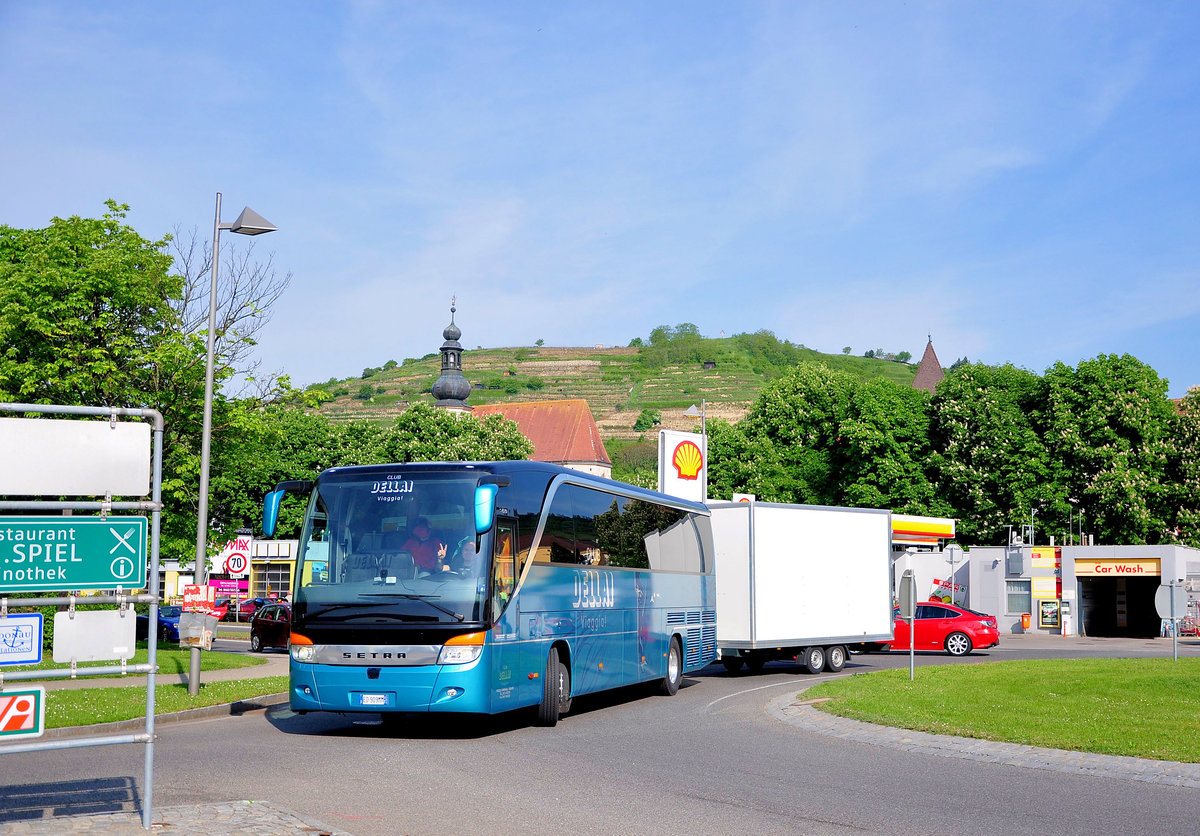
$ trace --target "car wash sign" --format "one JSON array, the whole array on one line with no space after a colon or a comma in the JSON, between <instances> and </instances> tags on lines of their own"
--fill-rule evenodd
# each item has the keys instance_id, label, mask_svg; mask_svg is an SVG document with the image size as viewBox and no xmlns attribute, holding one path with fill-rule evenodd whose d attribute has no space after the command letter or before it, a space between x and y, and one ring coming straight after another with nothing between
<instances>
[{"instance_id":1,"label":"car wash sign","mask_svg":"<svg viewBox=\"0 0 1200 836\"><path fill-rule=\"evenodd\" d=\"M0 592L25 592L58 590L141 589L146 585L147 557L147 520L143 517L58 517L0 517Z\"/></svg>"}]
</instances>

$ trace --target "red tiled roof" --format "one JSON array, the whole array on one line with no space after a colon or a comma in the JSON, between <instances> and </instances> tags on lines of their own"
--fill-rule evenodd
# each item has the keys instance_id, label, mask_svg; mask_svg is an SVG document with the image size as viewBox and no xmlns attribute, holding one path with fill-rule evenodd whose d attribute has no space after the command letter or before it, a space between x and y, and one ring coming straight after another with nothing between
<instances>
[{"instance_id":1,"label":"red tiled roof","mask_svg":"<svg viewBox=\"0 0 1200 836\"><path fill-rule=\"evenodd\" d=\"M533 460L554 463L594 463L611 467L611 461L605 449L587 401L582 399L509 403L475 406L472 414L480 418L493 414L499 414L516 423L521 431L534 445Z\"/></svg>"},{"instance_id":2,"label":"red tiled roof","mask_svg":"<svg viewBox=\"0 0 1200 836\"><path fill-rule=\"evenodd\" d=\"M938 384L944 379L945 375L930 340L927 345L912 384L913 389L924 389L932 394Z\"/></svg>"}]
</instances>

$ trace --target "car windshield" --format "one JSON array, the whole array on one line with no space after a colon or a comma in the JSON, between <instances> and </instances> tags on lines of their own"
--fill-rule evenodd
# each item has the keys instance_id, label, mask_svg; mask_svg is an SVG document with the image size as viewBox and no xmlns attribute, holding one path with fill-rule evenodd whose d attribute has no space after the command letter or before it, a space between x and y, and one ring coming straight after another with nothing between
<instances>
[{"instance_id":1,"label":"car windshield","mask_svg":"<svg viewBox=\"0 0 1200 836\"><path fill-rule=\"evenodd\" d=\"M182 610L181 606L161 606L159 609L159 618L177 618L181 616Z\"/></svg>"},{"instance_id":2,"label":"car windshield","mask_svg":"<svg viewBox=\"0 0 1200 836\"><path fill-rule=\"evenodd\" d=\"M398 465L397 473L367 478L334 479L322 482L313 492L301 537L294 608L298 619L348 621L363 620L419 623L481 621L487 593L488 567L482 556L490 554L490 537L476 538L474 524L474 500L477 475L423 473L410 479Z\"/></svg>"}]
</instances>

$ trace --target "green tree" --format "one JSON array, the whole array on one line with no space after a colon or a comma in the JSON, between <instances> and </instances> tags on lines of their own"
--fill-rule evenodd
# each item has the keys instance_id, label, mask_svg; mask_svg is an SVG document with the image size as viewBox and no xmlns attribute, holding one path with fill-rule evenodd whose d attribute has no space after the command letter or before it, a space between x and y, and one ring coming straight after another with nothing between
<instances>
[{"instance_id":1,"label":"green tree","mask_svg":"<svg viewBox=\"0 0 1200 836\"><path fill-rule=\"evenodd\" d=\"M1151 368L1130 355L1102 355L1072 368L1058 362L1045 375L1047 398L1045 439L1052 458L1062 465L1062 477L1072 497L1079 499L1086 517L1106 543L1161 543L1172 525L1174 488L1167 482L1168 468L1173 451L1174 409L1166 397L1167 383Z\"/></svg>"},{"instance_id":2,"label":"green tree","mask_svg":"<svg viewBox=\"0 0 1200 836\"><path fill-rule=\"evenodd\" d=\"M821 364L801 363L793 370L763 389L743 422L743 429L748 437L771 447L777 460L787 475L788 496L780 498L784 501L828 505L837 493L836 477L831 456L840 425L846 414L854 379L843 373L833 371Z\"/></svg>"},{"instance_id":3,"label":"green tree","mask_svg":"<svg viewBox=\"0 0 1200 836\"><path fill-rule=\"evenodd\" d=\"M853 387L833 445L832 465L837 485L836 504L860 507L887 508L901 513L942 515L949 512L949 505L940 499L930 476L929 399L927 393L883 379L875 379Z\"/></svg>"},{"instance_id":4,"label":"green tree","mask_svg":"<svg viewBox=\"0 0 1200 836\"><path fill-rule=\"evenodd\" d=\"M224 430L213 451L211 515L215 544L226 541L239 527L259 528L262 498L277 482L289 479L314 479L324 470L335 466L436 461L502 460L527 458L534 451L531 443L520 432L515 423L495 414L481 420L470 415L461 416L423 404L413 405L390 426L361 421L332 422L326 416L297 407L277 406L259 407L246 400L227 405ZM303 509L300 503L284 503L277 536L296 536Z\"/></svg>"},{"instance_id":5,"label":"green tree","mask_svg":"<svg viewBox=\"0 0 1200 836\"><path fill-rule=\"evenodd\" d=\"M1041 435L1037 417L1045 404L1045 389L1042 380L1034 373L1008 365L996 367L977 364L959 366L940 383L932 402L930 436L935 452L931 458L939 496L949 503L959 520L957 530L960 541L967 544L1004 542L1007 526L1021 524L1035 504L1053 504L1064 495Z\"/></svg>"},{"instance_id":6,"label":"green tree","mask_svg":"<svg viewBox=\"0 0 1200 836\"><path fill-rule=\"evenodd\" d=\"M181 386L185 395L193 395L197 376L180 367L181 360L193 360L204 349L178 331L178 320L170 301L180 293L183 280L169 273L172 258L163 252L167 240L148 241L123 222L128 207L108 200L108 210L101 219L55 218L46 229L22 230L0 225L0 396L14 401L86 405L163 407L161 393L174 402Z\"/></svg>"},{"instance_id":7,"label":"green tree","mask_svg":"<svg viewBox=\"0 0 1200 836\"><path fill-rule=\"evenodd\" d=\"M731 499L734 493L751 493L762 501L791 502L800 489L793 481L787 468L780 462L775 450L769 441L746 433L742 423L732 425L721 419L714 419L707 422L708 442L708 473L709 497Z\"/></svg>"},{"instance_id":8,"label":"green tree","mask_svg":"<svg viewBox=\"0 0 1200 836\"><path fill-rule=\"evenodd\" d=\"M1174 487L1172 506L1174 510L1174 526L1169 528L1166 540L1200 548L1200 389L1192 388L1182 400L1174 434L1174 446L1167 482Z\"/></svg>"}]
</instances>

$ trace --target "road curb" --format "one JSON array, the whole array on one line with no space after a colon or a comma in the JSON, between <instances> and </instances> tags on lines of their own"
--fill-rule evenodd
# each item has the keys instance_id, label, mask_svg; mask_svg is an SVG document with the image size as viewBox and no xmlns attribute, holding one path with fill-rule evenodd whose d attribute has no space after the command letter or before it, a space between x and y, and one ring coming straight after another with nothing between
<instances>
[{"instance_id":1,"label":"road curb","mask_svg":"<svg viewBox=\"0 0 1200 836\"><path fill-rule=\"evenodd\" d=\"M286 691L233 702L195 708L182 711L155 715L155 726L223 716L240 716L249 712L264 710L286 704L289 696ZM46 730L40 739L57 739L80 736L86 734L98 736L115 732L144 731L146 723L144 718L113 722L70 727L62 727Z\"/></svg>"}]
</instances>

